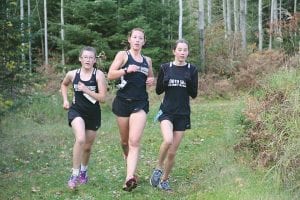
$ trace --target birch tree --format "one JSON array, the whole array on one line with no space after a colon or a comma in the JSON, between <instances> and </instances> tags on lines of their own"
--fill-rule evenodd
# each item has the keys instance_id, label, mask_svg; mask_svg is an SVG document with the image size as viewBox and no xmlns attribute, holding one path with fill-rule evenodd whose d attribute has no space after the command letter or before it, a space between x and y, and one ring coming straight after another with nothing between
<instances>
[{"instance_id":1,"label":"birch tree","mask_svg":"<svg viewBox=\"0 0 300 200\"><path fill-rule=\"evenodd\" d=\"M24 4L23 0L20 0L20 13L21 29L21 41L22 39L21 44L21 59L23 64L25 62L25 58L24 49L25 48L24 39L25 35L24 34Z\"/></svg>"},{"instance_id":2,"label":"birch tree","mask_svg":"<svg viewBox=\"0 0 300 200\"><path fill-rule=\"evenodd\" d=\"M263 36L262 21L262 0L259 0L258 7L258 21L259 37L259 51L262 51L263 40Z\"/></svg>"},{"instance_id":3,"label":"birch tree","mask_svg":"<svg viewBox=\"0 0 300 200\"><path fill-rule=\"evenodd\" d=\"M204 30L205 26L205 22L204 5L204 0L199 0L199 29L200 53L200 60L201 66L199 67L204 68L205 73L207 70L205 68L205 55L204 40L205 36L204 35L205 31Z\"/></svg>"},{"instance_id":4,"label":"birch tree","mask_svg":"<svg viewBox=\"0 0 300 200\"><path fill-rule=\"evenodd\" d=\"M44 53L45 53L44 57L45 55L45 63L43 63L47 66L49 64L48 59L48 42L47 27L47 0L44 0L44 37L45 49Z\"/></svg>"},{"instance_id":5,"label":"birch tree","mask_svg":"<svg viewBox=\"0 0 300 200\"><path fill-rule=\"evenodd\" d=\"M207 0L207 25L210 26L212 21L212 15L211 17L212 13L211 15L212 5L212 0Z\"/></svg>"},{"instance_id":6,"label":"birch tree","mask_svg":"<svg viewBox=\"0 0 300 200\"><path fill-rule=\"evenodd\" d=\"M232 30L231 17L231 0L227 0L226 2L227 14L226 13L227 21L226 19L227 25L227 35L231 35Z\"/></svg>"},{"instance_id":7,"label":"birch tree","mask_svg":"<svg viewBox=\"0 0 300 200\"><path fill-rule=\"evenodd\" d=\"M234 32L237 33L239 32L239 9L238 9L239 7L238 0L234 0Z\"/></svg>"},{"instance_id":8,"label":"birch tree","mask_svg":"<svg viewBox=\"0 0 300 200\"><path fill-rule=\"evenodd\" d=\"M61 33L62 49L62 58L61 63L64 67L65 63L64 47L64 12L63 5L64 7L64 2L65 1L61 0Z\"/></svg>"},{"instance_id":9,"label":"birch tree","mask_svg":"<svg viewBox=\"0 0 300 200\"><path fill-rule=\"evenodd\" d=\"M226 0L222 0L223 14L224 23L224 27L225 39L227 39L227 29L228 31L227 24L228 26L227 19L227 11L226 7L227 9L226 4Z\"/></svg>"},{"instance_id":10,"label":"birch tree","mask_svg":"<svg viewBox=\"0 0 300 200\"><path fill-rule=\"evenodd\" d=\"M32 43L31 38L32 40L31 29L31 7L30 0L28 0L27 3L28 8L27 12L28 18L28 52L29 66L29 70L31 74L32 71Z\"/></svg>"},{"instance_id":11,"label":"birch tree","mask_svg":"<svg viewBox=\"0 0 300 200\"><path fill-rule=\"evenodd\" d=\"M240 24L241 36L242 38L241 43L242 49L244 49L245 50L247 45L246 36L246 6L247 6L246 4L247 0L241 0L240 3Z\"/></svg>"},{"instance_id":12,"label":"birch tree","mask_svg":"<svg viewBox=\"0 0 300 200\"><path fill-rule=\"evenodd\" d=\"M178 38L181 39L182 37L182 23L183 13L183 9L182 0L179 0L179 19L178 34Z\"/></svg>"},{"instance_id":13,"label":"birch tree","mask_svg":"<svg viewBox=\"0 0 300 200\"><path fill-rule=\"evenodd\" d=\"M274 2L277 0L272 0L271 3L271 7L270 12L271 10L270 15L270 20L269 35L269 49L272 49L272 37L273 31L274 17L273 18L274 14Z\"/></svg>"}]
</instances>

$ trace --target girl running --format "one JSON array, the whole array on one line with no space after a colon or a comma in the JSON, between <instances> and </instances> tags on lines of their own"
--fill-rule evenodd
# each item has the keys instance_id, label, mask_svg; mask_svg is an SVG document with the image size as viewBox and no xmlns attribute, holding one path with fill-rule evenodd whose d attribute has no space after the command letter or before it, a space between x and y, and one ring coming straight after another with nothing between
<instances>
[{"instance_id":1,"label":"girl running","mask_svg":"<svg viewBox=\"0 0 300 200\"><path fill-rule=\"evenodd\" d=\"M112 109L113 112L116 116L116 120L119 128L120 140L125 160L126 160L127 172L124 185L122 190L129 191L137 187L137 179L135 175L137 167L140 147L140 142L146 123L146 119L149 108L148 94L146 90L146 85L152 85L154 81L152 66L152 60L148 57L141 54L142 48L145 43L145 35L143 29L135 28L129 33L128 40L130 47L129 51L119 51L116 55L110 67L108 74L108 79L111 80L120 79L119 89L113 102Z\"/></svg>"},{"instance_id":2,"label":"girl running","mask_svg":"<svg viewBox=\"0 0 300 200\"><path fill-rule=\"evenodd\" d=\"M101 112L99 102L104 102L107 89L105 77L103 72L95 68L94 65L96 62L96 50L92 47L84 47L79 54L79 60L81 63L81 68L67 72L67 73L61 84L61 91L63 99L63 108L68 110L68 117L69 125L72 127L75 138L75 142L73 148L73 164L72 173L68 182L69 188L74 189L76 188L78 184L84 184L88 182L87 170L92 146L96 136L96 131L100 128L101 122ZM68 100L68 86L72 84L74 92L73 100L71 106Z\"/></svg>"},{"instance_id":3,"label":"girl running","mask_svg":"<svg viewBox=\"0 0 300 200\"><path fill-rule=\"evenodd\" d=\"M169 183L169 176L175 160L176 153L186 130L191 128L190 119L190 97L194 98L197 96L198 86L198 72L196 67L186 61L189 51L188 41L181 39L176 41L173 51L174 57L175 57L173 62L162 64L159 71L156 87L156 93L159 95L165 93L157 118L160 123L161 132L163 137L163 141L160 147L157 165L152 174L150 179L150 183L153 187L157 187L165 191L170 191L171 189Z\"/></svg>"}]
</instances>

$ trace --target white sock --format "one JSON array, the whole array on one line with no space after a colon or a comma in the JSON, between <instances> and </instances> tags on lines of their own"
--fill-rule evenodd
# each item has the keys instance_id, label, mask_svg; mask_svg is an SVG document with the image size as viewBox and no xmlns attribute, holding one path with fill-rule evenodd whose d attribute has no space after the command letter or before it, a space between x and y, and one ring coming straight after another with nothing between
<instances>
[{"instance_id":1,"label":"white sock","mask_svg":"<svg viewBox=\"0 0 300 200\"><path fill-rule=\"evenodd\" d=\"M81 164L81 171L87 171L88 166L86 164L86 166Z\"/></svg>"},{"instance_id":2,"label":"white sock","mask_svg":"<svg viewBox=\"0 0 300 200\"><path fill-rule=\"evenodd\" d=\"M79 169L76 169L72 168L72 175L74 176L78 176L79 174Z\"/></svg>"}]
</instances>

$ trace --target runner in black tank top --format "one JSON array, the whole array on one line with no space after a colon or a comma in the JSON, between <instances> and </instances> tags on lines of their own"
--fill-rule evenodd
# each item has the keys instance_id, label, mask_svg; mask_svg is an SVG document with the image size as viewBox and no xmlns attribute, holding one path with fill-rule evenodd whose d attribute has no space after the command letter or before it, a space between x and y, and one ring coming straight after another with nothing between
<instances>
[{"instance_id":1,"label":"runner in black tank top","mask_svg":"<svg viewBox=\"0 0 300 200\"><path fill-rule=\"evenodd\" d=\"M160 109L156 118L158 119L163 137L163 141L159 149L158 162L150 178L150 183L153 187L157 187L162 190L167 191L171 190L169 183L169 175L175 161L176 153L184 134L185 130L191 128L190 121L190 97L194 98L197 96L198 86L198 72L195 66L185 61L188 55L188 42L182 39L177 41L173 50L174 58L173 62L163 64L160 68L157 80L156 89L156 93L159 94L165 93L163 101L161 104Z\"/></svg>"},{"instance_id":2,"label":"runner in black tank top","mask_svg":"<svg viewBox=\"0 0 300 200\"><path fill-rule=\"evenodd\" d=\"M110 67L108 74L108 80L114 80L121 79L121 82L112 106L112 110L116 117L119 129L122 149L124 157L126 162L127 172L124 185L123 186L123 190L130 191L137 186L136 170L139 154L140 143L144 128L146 124L146 119L149 109L148 94L146 90L146 85L152 85L154 81L152 67L152 62L150 58L142 55L141 52L142 48L145 43L144 31L139 28L135 28L130 33L128 37L128 41L130 45L130 49L127 51L121 51L117 53L113 62Z\"/></svg>"},{"instance_id":3,"label":"runner in black tank top","mask_svg":"<svg viewBox=\"0 0 300 200\"><path fill-rule=\"evenodd\" d=\"M142 58L143 58L142 62L139 62L133 59L132 54L131 56L130 51L126 51L127 55L128 55L128 59L126 63L122 68L123 70L128 68L131 65L135 65L137 68L136 73L128 73L123 76L123 81L124 79L127 83L123 88L118 90L117 92L117 96L125 99L138 100L148 100L148 94L146 90L146 81L148 77L149 67L146 59L143 55Z\"/></svg>"},{"instance_id":4,"label":"runner in black tank top","mask_svg":"<svg viewBox=\"0 0 300 200\"><path fill-rule=\"evenodd\" d=\"M81 69L78 69L75 76L73 83L74 96L72 104L70 110L73 109L78 112L82 115L87 119L91 120L95 119L96 123L97 124L93 127L88 127L86 128L94 129L98 129L100 126L100 114L101 114L99 102L81 91L78 91L78 82L80 81L92 91L96 93L98 93L98 87L96 79L96 73L97 69L95 67L94 69L90 80L84 81L80 79L80 75Z\"/></svg>"},{"instance_id":5,"label":"runner in black tank top","mask_svg":"<svg viewBox=\"0 0 300 200\"><path fill-rule=\"evenodd\" d=\"M101 112L99 102L104 102L107 88L105 77L103 72L93 67L96 62L96 50L92 47L85 47L80 51L79 60L81 63L81 68L77 70L68 71L61 85L61 91L63 98L63 105L64 109L68 110L68 118L69 124L72 128L75 138L75 142L73 148L73 159L72 173L68 182L69 189L75 189L80 184L84 184L88 182L87 170L88 160L89 162L91 148L96 136L97 131L101 124ZM72 84L73 85L74 95L71 107L68 99L68 86Z\"/></svg>"}]
</instances>

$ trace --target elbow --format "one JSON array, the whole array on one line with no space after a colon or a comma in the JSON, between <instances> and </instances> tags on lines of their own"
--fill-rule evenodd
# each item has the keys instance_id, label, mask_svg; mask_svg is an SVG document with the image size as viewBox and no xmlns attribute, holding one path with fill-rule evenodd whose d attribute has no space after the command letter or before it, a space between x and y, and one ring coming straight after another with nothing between
<instances>
[{"instance_id":1,"label":"elbow","mask_svg":"<svg viewBox=\"0 0 300 200\"><path fill-rule=\"evenodd\" d=\"M160 90L156 89L156 94L159 95L163 93L163 90Z\"/></svg>"},{"instance_id":2,"label":"elbow","mask_svg":"<svg viewBox=\"0 0 300 200\"><path fill-rule=\"evenodd\" d=\"M97 100L101 103L105 103L106 101L106 94L99 96L99 98Z\"/></svg>"},{"instance_id":3,"label":"elbow","mask_svg":"<svg viewBox=\"0 0 300 200\"><path fill-rule=\"evenodd\" d=\"M194 92L190 92L189 95L190 97L194 99L195 98L197 97L197 93L199 92L195 91Z\"/></svg>"},{"instance_id":4,"label":"elbow","mask_svg":"<svg viewBox=\"0 0 300 200\"><path fill-rule=\"evenodd\" d=\"M107 76L108 81L109 80L113 80L111 73L108 73Z\"/></svg>"},{"instance_id":5,"label":"elbow","mask_svg":"<svg viewBox=\"0 0 300 200\"><path fill-rule=\"evenodd\" d=\"M195 99L197 97L197 93L195 93L191 95L190 94L191 98Z\"/></svg>"}]
</instances>

